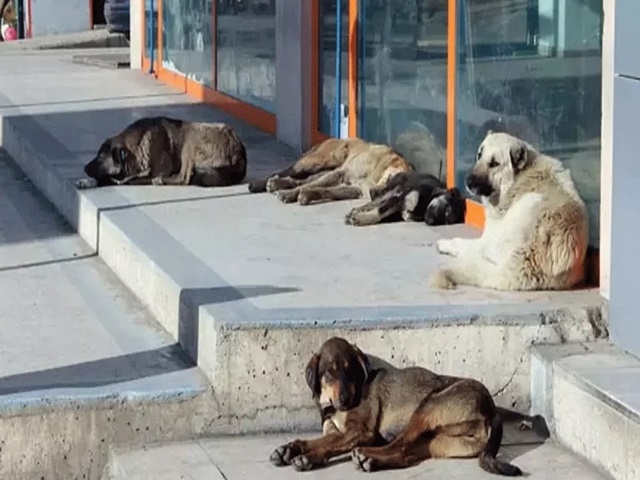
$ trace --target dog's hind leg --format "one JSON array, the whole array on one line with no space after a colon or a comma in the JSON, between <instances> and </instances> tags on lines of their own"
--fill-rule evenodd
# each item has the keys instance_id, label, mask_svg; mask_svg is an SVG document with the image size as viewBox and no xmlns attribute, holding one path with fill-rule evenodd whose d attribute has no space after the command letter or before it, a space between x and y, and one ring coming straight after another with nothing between
<instances>
[{"instance_id":1,"label":"dog's hind leg","mask_svg":"<svg viewBox=\"0 0 640 480\"><path fill-rule=\"evenodd\" d=\"M291 203L297 201L299 195L303 188L321 187L325 188L339 185L342 181L344 177L344 172L341 170L336 170L320 175L319 178L315 178L301 186L299 186L289 190L282 190L277 192L277 197L284 203Z\"/></svg>"},{"instance_id":2,"label":"dog's hind leg","mask_svg":"<svg viewBox=\"0 0 640 480\"><path fill-rule=\"evenodd\" d=\"M271 177L267 180L266 187L266 192L273 193L282 190L292 189L296 187L301 186L314 181L324 176L328 172L320 172L304 178L286 177Z\"/></svg>"},{"instance_id":3,"label":"dog's hind leg","mask_svg":"<svg viewBox=\"0 0 640 480\"><path fill-rule=\"evenodd\" d=\"M307 205L311 203L316 203L346 200L357 199L362 197L362 191L359 187L353 186L337 186L335 187L322 188L320 187L303 187L300 192L298 198L298 203L301 205Z\"/></svg>"}]
</instances>

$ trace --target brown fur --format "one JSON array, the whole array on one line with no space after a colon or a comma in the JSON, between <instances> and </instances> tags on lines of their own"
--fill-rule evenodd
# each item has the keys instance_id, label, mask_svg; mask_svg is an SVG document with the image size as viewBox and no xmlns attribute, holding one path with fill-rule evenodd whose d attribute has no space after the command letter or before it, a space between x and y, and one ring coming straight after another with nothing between
<instances>
[{"instance_id":1,"label":"brown fur","mask_svg":"<svg viewBox=\"0 0 640 480\"><path fill-rule=\"evenodd\" d=\"M522 475L520 468L495 459L502 440L502 420L490 394L484 385L476 380L439 375L426 369L417 367L398 369L368 356L342 338L334 337L325 342L318 353L313 355L306 369L306 378L320 411L323 424L323 437L311 440L295 440L276 449L269 458L275 466L291 465L298 471L308 470L325 464L333 458L350 452L356 469L366 471L409 467L430 458L464 458L479 457L480 466L488 472L510 476Z\"/></svg>"},{"instance_id":2,"label":"brown fur","mask_svg":"<svg viewBox=\"0 0 640 480\"><path fill-rule=\"evenodd\" d=\"M395 174L413 171L411 165L407 162L390 147L354 139L330 139L319 145L317 150L310 152L316 160L309 159L312 163L324 165L322 158L333 158L332 163L344 162L336 168L323 170L301 179L290 177L272 177L266 183L266 190L274 192L283 203L297 202L302 205L322 202L355 199L369 194L371 188L384 186Z\"/></svg>"},{"instance_id":3,"label":"brown fur","mask_svg":"<svg viewBox=\"0 0 640 480\"><path fill-rule=\"evenodd\" d=\"M165 117L141 118L126 127L123 131L103 142L95 158L85 166L85 173L96 182L95 186L132 184L143 185L196 185L208 187L233 185L241 182L246 175L247 161L245 146L231 127L221 123L189 122Z\"/></svg>"},{"instance_id":4,"label":"brown fur","mask_svg":"<svg viewBox=\"0 0 640 480\"><path fill-rule=\"evenodd\" d=\"M342 165L349 156L351 150L360 145L363 141L357 138L343 139L330 138L321 143L316 145L309 150L298 160L295 163L284 169L263 179L249 182L249 191L255 193L268 191L273 192L277 184L274 180L277 179L287 182L301 181L318 174L334 170Z\"/></svg>"}]
</instances>

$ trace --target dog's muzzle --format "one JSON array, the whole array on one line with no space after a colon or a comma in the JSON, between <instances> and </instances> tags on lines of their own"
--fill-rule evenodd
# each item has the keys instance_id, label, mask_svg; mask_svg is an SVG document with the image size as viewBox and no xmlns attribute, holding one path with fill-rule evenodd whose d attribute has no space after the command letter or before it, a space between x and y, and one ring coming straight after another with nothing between
<instances>
[{"instance_id":1,"label":"dog's muzzle","mask_svg":"<svg viewBox=\"0 0 640 480\"><path fill-rule=\"evenodd\" d=\"M494 191L493 187L490 184L484 176L480 176L473 173L467 175L465 182L465 187L469 193L475 196L484 197L488 197L492 195Z\"/></svg>"}]
</instances>

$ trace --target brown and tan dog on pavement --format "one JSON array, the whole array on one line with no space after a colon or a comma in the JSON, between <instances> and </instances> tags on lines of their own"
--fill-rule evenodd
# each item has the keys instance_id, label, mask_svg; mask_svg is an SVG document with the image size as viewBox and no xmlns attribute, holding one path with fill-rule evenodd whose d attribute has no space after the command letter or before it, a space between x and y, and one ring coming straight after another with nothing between
<instances>
[{"instance_id":1,"label":"brown and tan dog on pavement","mask_svg":"<svg viewBox=\"0 0 640 480\"><path fill-rule=\"evenodd\" d=\"M271 454L270 461L277 466L292 465L297 471L306 471L325 464L333 458L351 452L351 457L356 469L368 472L378 470L410 467L430 458L479 458L480 467L488 472L508 476L520 476L523 472L516 466L496 459L502 441L503 423L500 412L486 387L477 380L439 375L423 368L415 367L398 369L365 354L343 338L335 337L325 341L318 353L313 355L306 368L306 379L320 410L323 427L323 437L311 440L295 440L278 448ZM513 413L517 416L527 419L536 418Z\"/></svg>"},{"instance_id":2,"label":"brown and tan dog on pavement","mask_svg":"<svg viewBox=\"0 0 640 480\"><path fill-rule=\"evenodd\" d=\"M302 205L317 203L361 198L368 195L371 188L383 186L396 174L413 171L413 167L389 146L367 142L356 138L347 139L328 139L299 160L291 169L300 172L297 176L290 173L286 176L277 173L266 181L265 187L267 191L276 193L277 197L284 203L297 202Z\"/></svg>"},{"instance_id":3,"label":"brown and tan dog on pavement","mask_svg":"<svg viewBox=\"0 0 640 480\"><path fill-rule=\"evenodd\" d=\"M247 168L247 158L245 146L233 129L224 123L190 122L167 117L146 117L132 123L119 133L106 139L101 145L95 158L86 165L84 169L89 179L81 179L76 182L77 188L90 188L111 185L195 185L206 187L228 186L238 184L244 180Z\"/></svg>"}]
</instances>

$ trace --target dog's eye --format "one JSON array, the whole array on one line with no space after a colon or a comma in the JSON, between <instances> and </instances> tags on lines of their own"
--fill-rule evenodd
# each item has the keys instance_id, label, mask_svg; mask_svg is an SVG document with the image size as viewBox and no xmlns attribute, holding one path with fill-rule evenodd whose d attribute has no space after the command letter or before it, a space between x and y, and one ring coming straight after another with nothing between
<instances>
[{"instance_id":1,"label":"dog's eye","mask_svg":"<svg viewBox=\"0 0 640 480\"><path fill-rule=\"evenodd\" d=\"M498 166L499 164L493 157L489 162L488 166L490 167L488 168L494 168Z\"/></svg>"},{"instance_id":2,"label":"dog's eye","mask_svg":"<svg viewBox=\"0 0 640 480\"><path fill-rule=\"evenodd\" d=\"M477 156L478 161L481 158L483 149L481 147L478 151Z\"/></svg>"}]
</instances>

